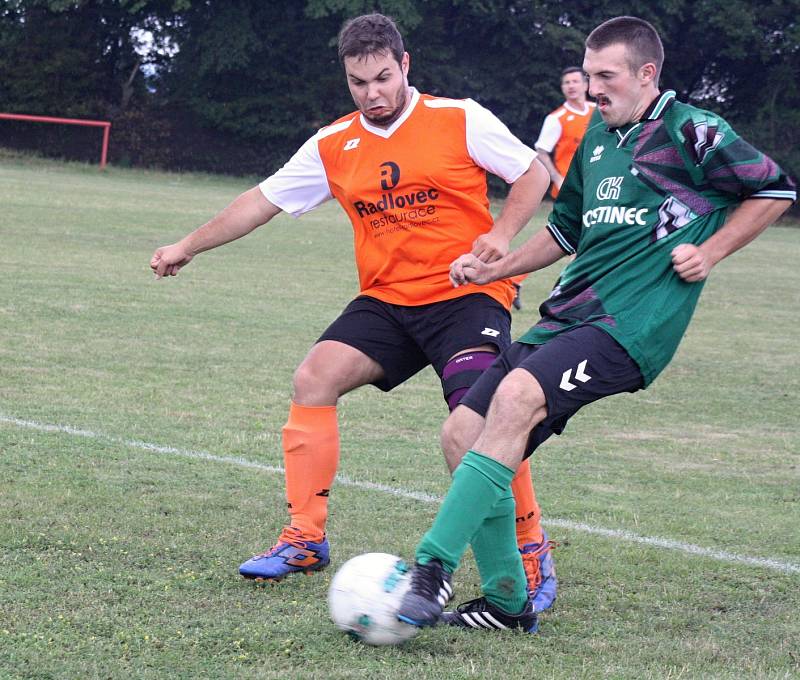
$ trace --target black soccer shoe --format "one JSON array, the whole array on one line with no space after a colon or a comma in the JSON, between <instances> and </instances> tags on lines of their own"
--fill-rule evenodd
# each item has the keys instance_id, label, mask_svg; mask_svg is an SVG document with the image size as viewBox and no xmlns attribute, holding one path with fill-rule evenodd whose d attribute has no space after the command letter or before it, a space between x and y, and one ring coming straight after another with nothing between
<instances>
[{"instance_id":1,"label":"black soccer shoe","mask_svg":"<svg viewBox=\"0 0 800 680\"><path fill-rule=\"evenodd\" d=\"M440 618L443 624L473 629L518 629L531 634L536 633L538 629L538 617L530 599L526 601L526 606L520 614L513 615L505 612L488 602L484 596L459 605L455 611L444 612Z\"/></svg>"},{"instance_id":2,"label":"black soccer shoe","mask_svg":"<svg viewBox=\"0 0 800 680\"><path fill-rule=\"evenodd\" d=\"M416 563L411 572L411 586L402 599L397 615L398 620L418 627L433 626L437 623L447 603L452 599L453 591L451 584L452 575L446 571L439 560L434 559L425 564Z\"/></svg>"}]
</instances>

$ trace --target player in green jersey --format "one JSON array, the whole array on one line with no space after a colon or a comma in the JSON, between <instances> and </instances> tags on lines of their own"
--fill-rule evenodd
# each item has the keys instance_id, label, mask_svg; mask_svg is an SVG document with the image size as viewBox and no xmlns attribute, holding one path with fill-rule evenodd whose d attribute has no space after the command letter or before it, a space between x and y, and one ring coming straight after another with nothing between
<instances>
[{"instance_id":1,"label":"player in green jersey","mask_svg":"<svg viewBox=\"0 0 800 680\"><path fill-rule=\"evenodd\" d=\"M411 587L399 610L400 619L421 626L443 622L467 628L516 628L535 633L539 622L525 592L525 577L514 541L514 504L508 487L518 465L552 434L560 434L569 418L585 405L606 396L647 387L671 359L687 327L706 278L717 263L752 240L785 211L796 197L793 184L772 160L745 142L719 116L676 101L674 92L657 88L664 54L658 34L649 23L634 17L617 17L597 27L587 38L583 67L604 123L589 128L574 158L546 227L520 248L489 265L464 254L451 267L452 284L483 283L544 268L567 254L577 254L540 310L542 318L495 361L470 390L443 426L442 443L454 478L433 525L417 547ZM452 594L451 576L470 542L480 571L484 596L441 615Z\"/></svg>"}]
</instances>

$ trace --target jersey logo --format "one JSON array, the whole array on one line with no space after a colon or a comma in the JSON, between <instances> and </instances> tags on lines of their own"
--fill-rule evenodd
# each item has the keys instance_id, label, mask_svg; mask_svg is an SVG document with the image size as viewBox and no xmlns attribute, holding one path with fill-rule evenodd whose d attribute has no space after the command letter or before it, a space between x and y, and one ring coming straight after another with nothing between
<instances>
[{"instance_id":1,"label":"jersey logo","mask_svg":"<svg viewBox=\"0 0 800 680\"><path fill-rule=\"evenodd\" d=\"M649 209L623 206L612 206L606 205L584 212L582 219L583 226L588 229L597 224L613 224L634 226L632 225L646 226L646 219Z\"/></svg>"},{"instance_id":2,"label":"jersey logo","mask_svg":"<svg viewBox=\"0 0 800 680\"><path fill-rule=\"evenodd\" d=\"M592 378L585 371L588 359L586 359L579 363L575 371L574 379L583 383L588 382ZM572 369L569 369L562 374L562 378L560 384L560 388L566 391L571 391L578 386L570 381L572 373Z\"/></svg>"},{"instance_id":3,"label":"jersey logo","mask_svg":"<svg viewBox=\"0 0 800 680\"><path fill-rule=\"evenodd\" d=\"M492 337L497 337L500 335L500 331L487 327L485 327L481 334L486 335Z\"/></svg>"},{"instance_id":4,"label":"jersey logo","mask_svg":"<svg viewBox=\"0 0 800 680\"><path fill-rule=\"evenodd\" d=\"M652 235L651 242L657 241L668 236L698 217L687 205L685 205L673 195L667 198L661 205L658 210L659 220Z\"/></svg>"},{"instance_id":5,"label":"jersey logo","mask_svg":"<svg viewBox=\"0 0 800 680\"><path fill-rule=\"evenodd\" d=\"M697 164L699 165L705 162L707 156L718 147L724 136L722 133L718 132L716 124L709 126L707 122L699 122L694 125L696 142L694 144L694 149L697 160Z\"/></svg>"},{"instance_id":6,"label":"jersey logo","mask_svg":"<svg viewBox=\"0 0 800 680\"><path fill-rule=\"evenodd\" d=\"M590 163L600 160L601 157L604 150L604 146L600 145L595 147L592 153L592 157L590 159Z\"/></svg>"},{"instance_id":7,"label":"jersey logo","mask_svg":"<svg viewBox=\"0 0 800 680\"><path fill-rule=\"evenodd\" d=\"M601 181L596 191L597 200L619 200L623 177L619 176L620 177L609 177Z\"/></svg>"},{"instance_id":8,"label":"jersey logo","mask_svg":"<svg viewBox=\"0 0 800 680\"><path fill-rule=\"evenodd\" d=\"M380 185L383 191L392 189L398 184L400 177L400 167L395 163L390 161L381 164L380 166L382 169L380 173L381 179Z\"/></svg>"},{"instance_id":9,"label":"jersey logo","mask_svg":"<svg viewBox=\"0 0 800 680\"><path fill-rule=\"evenodd\" d=\"M361 138L352 138L354 139L347 140L342 150L351 150L357 148Z\"/></svg>"}]
</instances>

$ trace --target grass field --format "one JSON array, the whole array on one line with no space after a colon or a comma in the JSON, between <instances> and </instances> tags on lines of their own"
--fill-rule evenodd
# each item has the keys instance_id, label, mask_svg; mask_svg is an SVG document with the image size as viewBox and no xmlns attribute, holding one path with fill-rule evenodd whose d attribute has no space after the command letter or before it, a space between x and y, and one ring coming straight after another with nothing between
<instances>
[{"instance_id":1,"label":"grass field","mask_svg":"<svg viewBox=\"0 0 800 680\"><path fill-rule=\"evenodd\" d=\"M153 248L181 237L251 184L244 180L127 171L31 160L5 154L0 159L0 678L600 678L800 678L800 374L796 343L800 305L800 228L776 227L719 267L708 284L693 324L672 365L649 390L592 405L534 458L537 490L553 540L561 590L555 608L543 617L538 637L430 629L400 648L367 648L338 633L327 618L326 593L332 570L262 589L236 576L238 563L271 543L285 519L280 444L293 370L318 334L357 291L348 224L338 207L329 205L297 221L283 217L239 242L198 258L176 279L154 282L147 265ZM330 534L335 563L364 551L388 551L410 558L449 483L436 440L445 409L435 375L427 370L388 396L368 387L343 398L340 408L343 482L332 492ZM529 327L556 271L535 274L523 287L524 309L515 316L516 335ZM477 596L478 581L471 556L456 578L457 602Z\"/></svg>"}]
</instances>

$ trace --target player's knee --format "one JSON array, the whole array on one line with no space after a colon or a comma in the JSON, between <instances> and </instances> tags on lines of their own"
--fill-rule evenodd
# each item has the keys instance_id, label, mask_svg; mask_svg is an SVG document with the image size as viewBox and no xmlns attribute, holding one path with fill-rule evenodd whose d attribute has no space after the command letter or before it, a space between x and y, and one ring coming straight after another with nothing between
<instances>
[{"instance_id":1,"label":"player's knee","mask_svg":"<svg viewBox=\"0 0 800 680\"><path fill-rule=\"evenodd\" d=\"M444 367L441 381L444 398L451 412L455 409L461 399L480 376L494 361L497 356L494 352L483 350L477 350L458 355L449 360Z\"/></svg>"},{"instance_id":2,"label":"player's knee","mask_svg":"<svg viewBox=\"0 0 800 680\"><path fill-rule=\"evenodd\" d=\"M547 413L546 399L543 391L537 380L529 373L522 369L515 369L507 375L499 385L492 399L491 410L495 418L512 421L530 421L532 425L544 419Z\"/></svg>"},{"instance_id":3,"label":"player's knee","mask_svg":"<svg viewBox=\"0 0 800 680\"><path fill-rule=\"evenodd\" d=\"M482 416L464 405L459 405L451 414L443 424L440 435L442 448L448 467L452 471L457 467L466 451L472 448L482 430L485 421Z\"/></svg>"},{"instance_id":4,"label":"player's knee","mask_svg":"<svg viewBox=\"0 0 800 680\"><path fill-rule=\"evenodd\" d=\"M440 436L442 450L449 468L452 471L458 464L465 451L471 446L472 442L466 442L464 436L463 429L459 427L459 416L460 408L450 415L445 421L442 427Z\"/></svg>"},{"instance_id":5,"label":"player's knee","mask_svg":"<svg viewBox=\"0 0 800 680\"><path fill-rule=\"evenodd\" d=\"M305 359L296 370L293 376L293 398L295 402L305 404L314 404L318 402L329 403L331 399L336 400L339 396L327 372L315 362Z\"/></svg>"}]
</instances>

